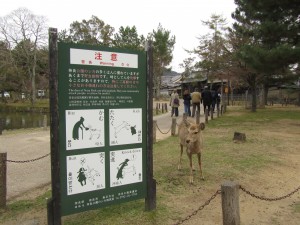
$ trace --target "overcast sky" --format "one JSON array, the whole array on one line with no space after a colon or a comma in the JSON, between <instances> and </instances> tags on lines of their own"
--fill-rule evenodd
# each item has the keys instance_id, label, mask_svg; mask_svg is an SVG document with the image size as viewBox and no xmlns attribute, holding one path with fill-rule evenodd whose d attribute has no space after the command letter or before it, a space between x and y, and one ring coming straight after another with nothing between
<instances>
[{"instance_id":1,"label":"overcast sky","mask_svg":"<svg viewBox=\"0 0 300 225\"><path fill-rule=\"evenodd\" d=\"M111 1L95 0L80 1L72 0L50 0L46 1L30 0L5 0L1 1L0 12L0 18L9 14L13 11L21 7L29 9L33 14L44 16L48 19L48 23L49 27L57 28L58 30L67 29L72 22L77 21L88 20L93 15L97 17L113 27L118 31L120 26L136 26L138 33L146 36L158 27L160 22L163 28L170 31L176 38L176 42L173 54L173 60L171 64L173 70L179 72L183 70L178 66L188 55L183 49L192 49L198 45L197 37L205 34L209 31L200 22L209 20L212 14L221 14L230 24L232 21L231 14L235 9L234 0L109 0Z\"/></svg>"}]
</instances>

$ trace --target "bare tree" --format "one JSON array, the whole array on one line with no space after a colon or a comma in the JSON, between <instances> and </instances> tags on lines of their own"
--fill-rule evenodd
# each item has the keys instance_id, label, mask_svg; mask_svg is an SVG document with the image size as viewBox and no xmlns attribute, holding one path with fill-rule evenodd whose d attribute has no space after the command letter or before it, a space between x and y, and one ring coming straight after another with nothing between
<instances>
[{"instance_id":1,"label":"bare tree","mask_svg":"<svg viewBox=\"0 0 300 225\"><path fill-rule=\"evenodd\" d=\"M42 16L34 15L32 12L25 8L20 8L1 18L0 19L0 40L7 43L8 47L11 52L17 49L17 59L22 58L23 60L22 65L30 81L31 85L31 103L34 104L36 100L36 75L37 59L37 55L39 48L46 44L47 38L47 19Z\"/></svg>"}]
</instances>

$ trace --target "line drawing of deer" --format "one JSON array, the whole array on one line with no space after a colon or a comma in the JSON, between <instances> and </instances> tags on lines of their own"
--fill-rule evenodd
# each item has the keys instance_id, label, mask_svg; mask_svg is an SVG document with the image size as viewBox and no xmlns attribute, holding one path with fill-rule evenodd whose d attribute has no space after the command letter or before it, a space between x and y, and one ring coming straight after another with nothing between
<instances>
[{"instance_id":1,"label":"line drawing of deer","mask_svg":"<svg viewBox=\"0 0 300 225\"><path fill-rule=\"evenodd\" d=\"M128 130L130 129L130 124L128 122L124 121L121 123L121 124L115 127L114 128L115 132L114 133L116 139L118 135L118 133L120 133L123 129Z\"/></svg>"}]
</instances>

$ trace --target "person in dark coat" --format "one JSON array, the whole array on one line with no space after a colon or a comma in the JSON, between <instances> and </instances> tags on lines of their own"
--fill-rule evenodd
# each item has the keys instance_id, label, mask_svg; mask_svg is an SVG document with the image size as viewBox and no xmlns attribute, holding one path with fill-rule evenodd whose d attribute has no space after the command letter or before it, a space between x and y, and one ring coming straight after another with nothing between
<instances>
[{"instance_id":1,"label":"person in dark coat","mask_svg":"<svg viewBox=\"0 0 300 225\"><path fill-rule=\"evenodd\" d=\"M212 97L212 102L211 107L212 105L212 111L215 112L215 106L217 102L217 92L214 90L211 91Z\"/></svg>"},{"instance_id":2,"label":"person in dark coat","mask_svg":"<svg viewBox=\"0 0 300 225\"><path fill-rule=\"evenodd\" d=\"M210 113L210 109L212 102L212 95L209 89L208 90L208 86L205 86L203 91L201 95L202 98L201 99L203 104L204 112L205 114L205 110L208 110L208 116Z\"/></svg>"},{"instance_id":3,"label":"person in dark coat","mask_svg":"<svg viewBox=\"0 0 300 225\"><path fill-rule=\"evenodd\" d=\"M184 112L189 116L191 116L191 108L190 110L191 104L191 95L188 89L186 89L183 94Z\"/></svg>"}]
</instances>

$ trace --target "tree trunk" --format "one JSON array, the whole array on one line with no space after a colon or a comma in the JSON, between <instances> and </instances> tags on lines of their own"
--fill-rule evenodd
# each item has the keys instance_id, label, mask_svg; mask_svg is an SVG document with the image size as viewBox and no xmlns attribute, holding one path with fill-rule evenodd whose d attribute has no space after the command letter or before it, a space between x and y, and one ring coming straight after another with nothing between
<instances>
[{"instance_id":1,"label":"tree trunk","mask_svg":"<svg viewBox=\"0 0 300 225\"><path fill-rule=\"evenodd\" d=\"M251 112L256 112L257 99L256 94L256 88L253 88L252 93L252 101Z\"/></svg>"},{"instance_id":2,"label":"tree trunk","mask_svg":"<svg viewBox=\"0 0 300 225\"><path fill-rule=\"evenodd\" d=\"M268 97L268 93L269 89L268 85L264 84L263 89L264 87L264 104L267 105L268 105L267 101Z\"/></svg>"},{"instance_id":3,"label":"tree trunk","mask_svg":"<svg viewBox=\"0 0 300 225\"><path fill-rule=\"evenodd\" d=\"M251 112L256 112L257 103L257 99L256 95L257 97L256 88L256 74L249 74L248 80L249 78L248 83L250 84L250 88L252 93L252 99Z\"/></svg>"}]
</instances>

